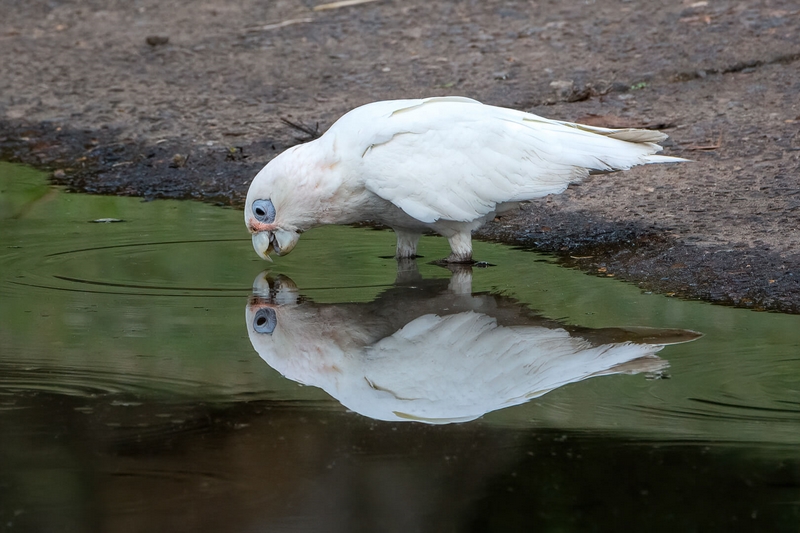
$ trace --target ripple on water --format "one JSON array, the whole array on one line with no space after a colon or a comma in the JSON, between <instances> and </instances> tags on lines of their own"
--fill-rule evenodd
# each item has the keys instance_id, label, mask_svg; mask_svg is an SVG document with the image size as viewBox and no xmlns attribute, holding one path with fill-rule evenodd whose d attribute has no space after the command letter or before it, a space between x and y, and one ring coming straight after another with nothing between
<instances>
[{"instance_id":1,"label":"ripple on water","mask_svg":"<svg viewBox=\"0 0 800 533\"><path fill-rule=\"evenodd\" d=\"M60 251L42 256L36 254L20 255L4 262L6 267L17 272L5 284L5 292L11 296L15 293L30 296L31 290L62 291L160 297L221 297L240 296L248 291L248 287L238 282L231 276L214 278L212 285L203 268L192 268L196 261L197 250L222 256L240 252L241 240L206 240L202 241L147 242Z\"/></svg>"},{"instance_id":2,"label":"ripple on water","mask_svg":"<svg viewBox=\"0 0 800 533\"><path fill-rule=\"evenodd\" d=\"M92 397L104 394L120 394L149 395L171 391L179 394L189 392L201 386L203 382L168 377L160 378L145 374L139 374L127 372L123 373L117 368L107 368L109 369L61 367L55 365L41 366L26 366L21 363L14 364L5 362L0 365L0 389L13 392L38 392L63 394L74 396Z\"/></svg>"}]
</instances>

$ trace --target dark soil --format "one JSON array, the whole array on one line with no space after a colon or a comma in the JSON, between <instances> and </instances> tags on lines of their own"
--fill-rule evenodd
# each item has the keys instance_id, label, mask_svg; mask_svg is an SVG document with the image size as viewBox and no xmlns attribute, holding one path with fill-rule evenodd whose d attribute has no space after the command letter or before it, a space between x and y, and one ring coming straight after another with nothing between
<instances>
[{"instance_id":1,"label":"dark soil","mask_svg":"<svg viewBox=\"0 0 800 533\"><path fill-rule=\"evenodd\" d=\"M695 160L689 164L640 167L631 171L594 177L560 195L528 204L520 213L487 226L478 236L554 253L567 264L594 273L631 280L648 290L759 309L800 313L800 13L796 1L641 2L614 0L571 2L381 0L348 7L314 10L322 1L220 1L32 0L24 3L0 0L0 58L0 156L52 170L53 180L75 190L156 198L190 198L238 205L251 179L275 154L309 136L281 121L281 117L323 131L348 109L375 100L457 94L558 119L612 126L663 128L671 137L664 152Z\"/></svg>"}]
</instances>

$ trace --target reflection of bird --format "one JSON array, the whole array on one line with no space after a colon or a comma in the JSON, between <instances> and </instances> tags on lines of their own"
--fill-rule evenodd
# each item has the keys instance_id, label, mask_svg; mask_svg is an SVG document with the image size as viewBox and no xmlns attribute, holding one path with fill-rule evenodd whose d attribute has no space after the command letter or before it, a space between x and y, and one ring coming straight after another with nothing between
<instances>
[{"instance_id":1,"label":"reflection of bird","mask_svg":"<svg viewBox=\"0 0 800 533\"><path fill-rule=\"evenodd\" d=\"M447 288L448 280L425 280L387 290L371 303L318 304L303 300L289 278L278 277L270 288L268 279L263 275L257 277L246 318L251 342L261 357L281 374L300 383L320 387L349 408L364 415L380 420L415 420L436 424L476 419L487 412L528 401L561 386L595 376L619 373L655 372L668 365L655 355L664 345L694 339L698 335L684 330L571 328L536 315L511 298L487 294L456 293Z\"/></svg>"},{"instance_id":2,"label":"reflection of bird","mask_svg":"<svg viewBox=\"0 0 800 533\"><path fill-rule=\"evenodd\" d=\"M253 236L254 249L266 260L272 251L281 256L293 250L301 232L324 224L345 224L368 220L385 224L397 232L397 258L415 257L419 235L432 230L448 239L452 252L445 262L472 262L471 232L499 213L515 208L519 202L561 192L590 173L623 170L639 164L685 161L678 158L654 155L662 148L656 144L668 136L656 131L628 129L609 129L550 120L515 110L484 105L476 101L459 97L434 98L377 102L360 107L344 115L319 139L290 149L276 157L253 180L246 199L245 222Z\"/></svg>"}]
</instances>

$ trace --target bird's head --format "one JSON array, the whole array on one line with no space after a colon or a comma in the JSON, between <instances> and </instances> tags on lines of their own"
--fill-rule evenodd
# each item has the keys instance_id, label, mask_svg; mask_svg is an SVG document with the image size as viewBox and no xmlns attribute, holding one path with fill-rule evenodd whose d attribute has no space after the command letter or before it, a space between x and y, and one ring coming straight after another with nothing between
<instances>
[{"instance_id":1,"label":"bird's head","mask_svg":"<svg viewBox=\"0 0 800 533\"><path fill-rule=\"evenodd\" d=\"M313 195L308 194L306 185L308 170L307 166L297 152L298 146L284 152L268 163L252 181L246 198L244 218L247 227L252 236L253 247L258 255L264 259L271 261L270 255L273 251L278 256L286 255L295 247L302 232L314 226L314 219L308 215L313 212Z\"/></svg>"},{"instance_id":2,"label":"bird's head","mask_svg":"<svg viewBox=\"0 0 800 533\"><path fill-rule=\"evenodd\" d=\"M288 254L296 245L301 233L318 225L343 223L338 208L342 198L336 199L343 180L335 147L335 138L324 136L316 140L288 149L269 162L254 178L249 189L245 205L245 223L252 236L253 247L260 257L271 261L269 253L274 252L280 256Z\"/></svg>"},{"instance_id":3,"label":"bird's head","mask_svg":"<svg viewBox=\"0 0 800 533\"><path fill-rule=\"evenodd\" d=\"M297 244L301 231L296 228L282 226L277 219L277 208L271 198L257 198L252 200L248 198L245 214L245 222L252 236L253 247L258 255L264 259L271 261L270 254L273 252L279 256L288 254Z\"/></svg>"}]
</instances>

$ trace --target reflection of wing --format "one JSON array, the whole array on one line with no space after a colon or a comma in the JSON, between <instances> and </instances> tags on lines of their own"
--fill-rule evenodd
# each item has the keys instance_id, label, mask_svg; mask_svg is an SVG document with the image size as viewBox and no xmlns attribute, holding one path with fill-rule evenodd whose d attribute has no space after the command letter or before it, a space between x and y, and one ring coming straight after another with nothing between
<instances>
[{"instance_id":1,"label":"reflection of wing","mask_svg":"<svg viewBox=\"0 0 800 533\"><path fill-rule=\"evenodd\" d=\"M436 423L471 420L491 411L525 402L566 384L604 373L615 373L615 367L637 360L638 365L630 365L629 371L659 370L667 364L653 355L662 347L629 343L594 346L582 338L570 336L565 330L531 326L502 327L490 316L473 312L464 312L447 316L425 315L414 320L399 331L364 349L353 373L342 377L332 391L322 386L347 407L370 417L385 420L411 419Z\"/></svg>"},{"instance_id":2,"label":"reflection of wing","mask_svg":"<svg viewBox=\"0 0 800 533\"><path fill-rule=\"evenodd\" d=\"M416 420L431 423L445 423L475 419L490 411L522 403L567 384L598 375L658 371L668 364L654 355L663 347L657 340L662 334L672 342L676 337L676 330L660 330L651 343L590 341L591 333L605 330L586 330L578 335L547 321L532 317L514 302L518 312L510 313L510 299L492 295L460 296L449 294L433 295L411 288L394 287L388 291L392 297L365 304L316 304L308 302L279 305L255 301L247 309L248 328L254 348L268 364L290 379L322 388L351 410L380 420ZM258 309L267 305L276 313L277 325L271 335L258 334L252 325Z\"/></svg>"},{"instance_id":3,"label":"reflection of wing","mask_svg":"<svg viewBox=\"0 0 800 533\"><path fill-rule=\"evenodd\" d=\"M471 311L443 317L428 315L418 318L396 333L367 348L365 368L375 373L370 375L374 383L403 383L397 377L411 365L413 370L398 396L417 398L439 396L436 388L446 383L452 384L452 388L488 394L487 401L501 392L509 398L502 403L517 403L517 399L537 397L555 388L605 371L618 365L643 357L648 357L660 350L660 346L625 343L593 346L583 338L570 336L566 330L531 326L500 327L492 317ZM437 387L427 386L423 370L431 370ZM438 389L455 399L463 394ZM482 389L471 387L470 383L481 383ZM520 379L520 374L525 374L528 379Z\"/></svg>"}]
</instances>

